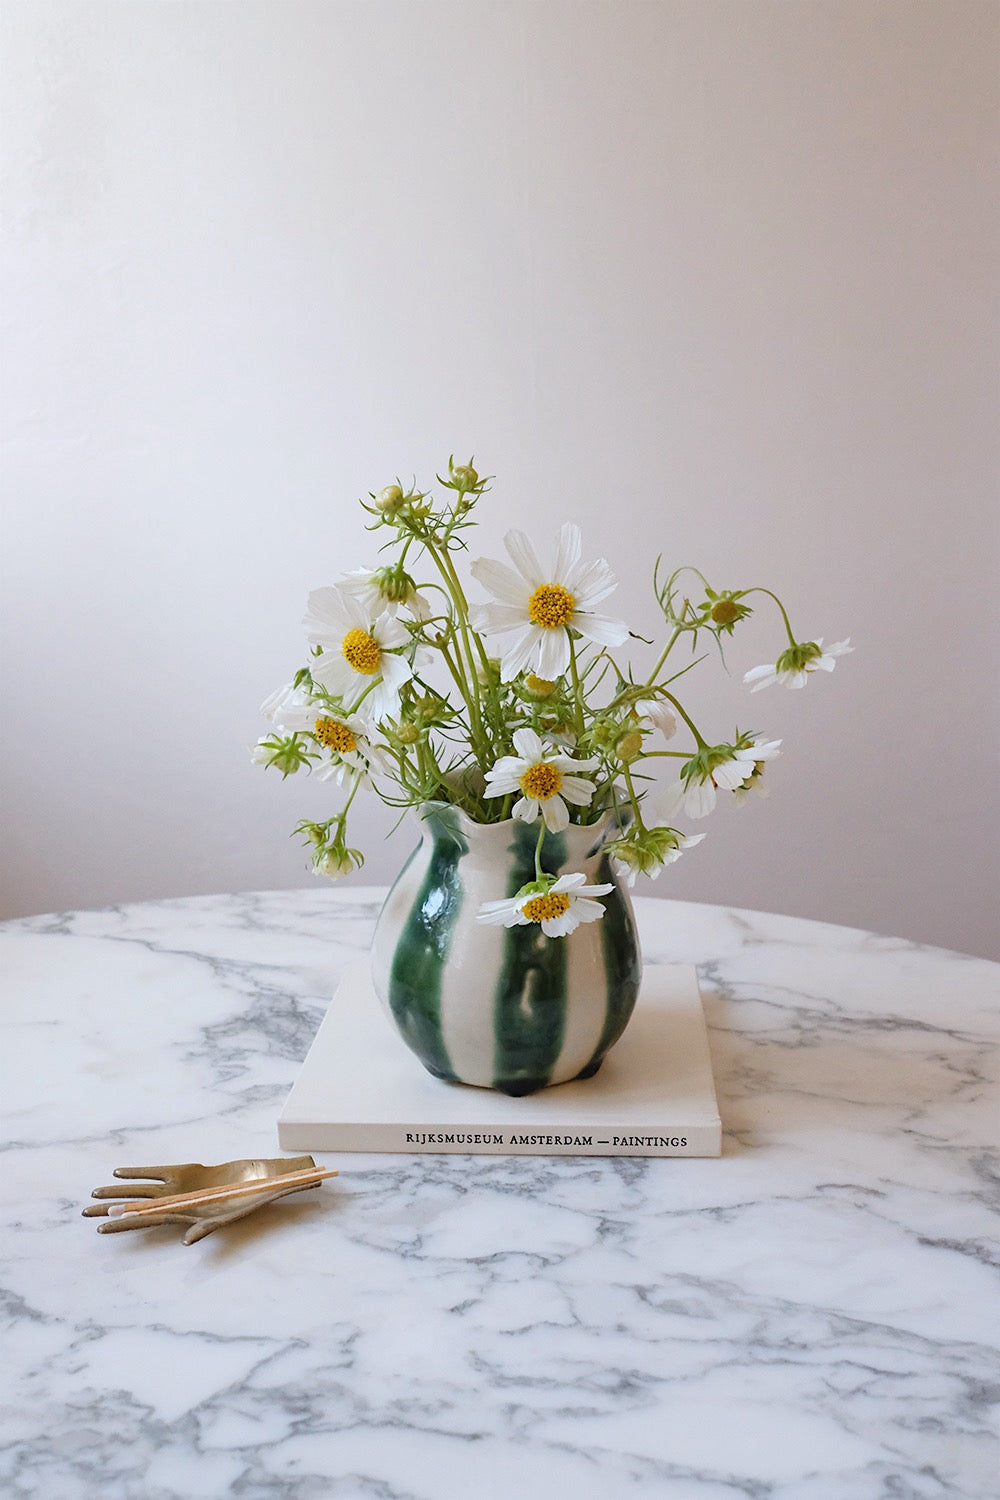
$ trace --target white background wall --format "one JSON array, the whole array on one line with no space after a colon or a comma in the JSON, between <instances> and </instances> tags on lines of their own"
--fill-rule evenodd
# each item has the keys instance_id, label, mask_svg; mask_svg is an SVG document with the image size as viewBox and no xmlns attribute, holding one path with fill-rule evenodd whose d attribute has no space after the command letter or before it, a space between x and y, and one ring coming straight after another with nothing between
<instances>
[{"instance_id":1,"label":"white background wall","mask_svg":"<svg viewBox=\"0 0 1000 1500\"><path fill-rule=\"evenodd\" d=\"M328 805L328 789L250 767L258 701L303 659L299 624L307 590L370 558L354 499L398 474L428 480L452 450L496 474L480 548L493 556L511 524L543 537L572 516L624 579L618 602L648 635L657 625L646 583L654 554L702 565L721 586L766 582L788 598L804 634L853 635L858 651L804 693L744 694L739 674L779 648L777 624L757 620L732 649L732 678L710 670L692 698L721 737L738 721L786 738L770 801L711 819L708 839L649 891L810 915L996 956L1000 737L995 314L996 5L975 0L746 0L468 1L222 0L7 0L2 7L4 264L4 915L156 896L309 882L291 826ZM371 855L364 879L388 880L409 846L376 804L353 825Z\"/></svg>"}]
</instances>

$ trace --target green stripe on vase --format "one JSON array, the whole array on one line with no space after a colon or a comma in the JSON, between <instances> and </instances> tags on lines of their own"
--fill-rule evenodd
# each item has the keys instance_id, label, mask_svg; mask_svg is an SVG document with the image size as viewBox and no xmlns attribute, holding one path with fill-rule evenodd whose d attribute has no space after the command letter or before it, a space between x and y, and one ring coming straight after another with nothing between
<instances>
[{"instance_id":1,"label":"green stripe on vase","mask_svg":"<svg viewBox=\"0 0 1000 1500\"><path fill-rule=\"evenodd\" d=\"M454 1082L455 1076L443 1037L441 1009L442 982L456 920L462 908L463 888L459 865L468 848L447 808L431 812L426 819L433 835L427 868L393 953L389 985L389 1006L402 1037L428 1070L437 1076Z\"/></svg>"},{"instance_id":2,"label":"green stripe on vase","mask_svg":"<svg viewBox=\"0 0 1000 1500\"><path fill-rule=\"evenodd\" d=\"M607 1052L621 1036L633 1012L641 979L641 958L632 915L627 901L623 898L618 900L605 900L605 915L599 925L606 984L607 1006L603 1030L591 1061L578 1076L585 1078L595 1074ZM609 855L603 854L595 883L613 882L614 878Z\"/></svg>"},{"instance_id":3,"label":"green stripe on vase","mask_svg":"<svg viewBox=\"0 0 1000 1500\"><path fill-rule=\"evenodd\" d=\"M567 960L566 939L545 937L538 924L507 928L504 934L504 958L495 989L494 1004L495 1051L493 1088L510 1095L522 1097L548 1085L564 1038L567 1002ZM515 821L508 850L511 860L506 894L512 898L522 886L535 878L536 829ZM547 872L557 873L567 860L564 837L546 832L540 861Z\"/></svg>"}]
</instances>

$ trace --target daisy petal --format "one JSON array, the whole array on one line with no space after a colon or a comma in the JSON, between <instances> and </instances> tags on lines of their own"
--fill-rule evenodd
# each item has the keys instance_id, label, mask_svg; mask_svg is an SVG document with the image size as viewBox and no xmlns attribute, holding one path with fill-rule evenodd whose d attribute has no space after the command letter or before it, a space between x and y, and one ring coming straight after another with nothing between
<instances>
[{"instance_id":1,"label":"daisy petal","mask_svg":"<svg viewBox=\"0 0 1000 1500\"><path fill-rule=\"evenodd\" d=\"M389 650L409 643L410 636L404 625L396 618L387 614L383 614L374 625L371 633L381 646Z\"/></svg>"},{"instance_id":2,"label":"daisy petal","mask_svg":"<svg viewBox=\"0 0 1000 1500\"><path fill-rule=\"evenodd\" d=\"M696 819L707 816L714 810L717 798L715 789L710 782L692 784L687 790L684 799L684 810L689 817Z\"/></svg>"},{"instance_id":3,"label":"daisy petal","mask_svg":"<svg viewBox=\"0 0 1000 1500\"><path fill-rule=\"evenodd\" d=\"M677 779L666 788L657 806L657 821L669 825L672 818L683 805L685 798L685 788L684 783L681 779Z\"/></svg>"},{"instance_id":4,"label":"daisy petal","mask_svg":"<svg viewBox=\"0 0 1000 1500\"><path fill-rule=\"evenodd\" d=\"M562 798L557 795L549 796L541 805L544 820L549 832L560 833L568 826L569 820L568 808Z\"/></svg>"},{"instance_id":5,"label":"daisy petal","mask_svg":"<svg viewBox=\"0 0 1000 1500\"><path fill-rule=\"evenodd\" d=\"M577 564L564 580L565 585L574 596L580 609L588 610L605 598L618 587L618 579L605 560L601 559L593 562Z\"/></svg>"},{"instance_id":6,"label":"daisy petal","mask_svg":"<svg viewBox=\"0 0 1000 1500\"><path fill-rule=\"evenodd\" d=\"M505 565L490 559L479 559L471 564L470 570L473 576L502 603L512 606L518 606L521 618L523 619L530 591L523 578Z\"/></svg>"},{"instance_id":7,"label":"daisy petal","mask_svg":"<svg viewBox=\"0 0 1000 1500\"><path fill-rule=\"evenodd\" d=\"M520 789L519 778L515 775L494 776L494 772L490 772L487 777L486 788L483 795L490 798L512 794Z\"/></svg>"},{"instance_id":8,"label":"daisy petal","mask_svg":"<svg viewBox=\"0 0 1000 1500\"><path fill-rule=\"evenodd\" d=\"M578 922L587 923L599 920L605 916L605 908L601 903L583 898L579 898L573 902L572 911Z\"/></svg>"},{"instance_id":9,"label":"daisy petal","mask_svg":"<svg viewBox=\"0 0 1000 1500\"><path fill-rule=\"evenodd\" d=\"M546 629L542 628L540 645L535 665L538 675L547 680L555 680L566 672L570 664L570 650L569 637L563 628Z\"/></svg>"},{"instance_id":10,"label":"daisy petal","mask_svg":"<svg viewBox=\"0 0 1000 1500\"><path fill-rule=\"evenodd\" d=\"M524 760L533 764L544 759L545 747L539 735L532 729L525 727L516 731L513 736L513 742L520 756Z\"/></svg>"},{"instance_id":11,"label":"daisy petal","mask_svg":"<svg viewBox=\"0 0 1000 1500\"><path fill-rule=\"evenodd\" d=\"M517 607L504 603L489 603L473 606L470 615L473 627L482 633L501 634L519 627L523 628L527 622L527 613L526 606Z\"/></svg>"},{"instance_id":12,"label":"daisy petal","mask_svg":"<svg viewBox=\"0 0 1000 1500\"><path fill-rule=\"evenodd\" d=\"M628 627L624 622L609 617L588 613L578 612L573 615L572 625L586 639L603 646L614 646L622 644L628 637Z\"/></svg>"},{"instance_id":13,"label":"daisy petal","mask_svg":"<svg viewBox=\"0 0 1000 1500\"><path fill-rule=\"evenodd\" d=\"M580 528L573 523L565 522L560 529L557 538L552 574L554 580L564 580L579 561L582 548L582 540Z\"/></svg>"},{"instance_id":14,"label":"daisy petal","mask_svg":"<svg viewBox=\"0 0 1000 1500\"><path fill-rule=\"evenodd\" d=\"M310 666L311 676L336 697L349 697L355 695L359 679L358 675L339 652L325 652L320 657L313 660Z\"/></svg>"},{"instance_id":15,"label":"daisy petal","mask_svg":"<svg viewBox=\"0 0 1000 1500\"><path fill-rule=\"evenodd\" d=\"M751 774L753 767L736 760L730 760L714 767L712 774L717 786L731 791L741 784Z\"/></svg>"},{"instance_id":16,"label":"daisy petal","mask_svg":"<svg viewBox=\"0 0 1000 1500\"><path fill-rule=\"evenodd\" d=\"M594 796L594 784L579 777L569 776L564 776L559 789L561 796L575 805L588 806Z\"/></svg>"},{"instance_id":17,"label":"daisy petal","mask_svg":"<svg viewBox=\"0 0 1000 1500\"><path fill-rule=\"evenodd\" d=\"M504 681L512 681L530 664L537 650L540 628L530 624L507 650L501 661L501 676Z\"/></svg>"},{"instance_id":18,"label":"daisy petal","mask_svg":"<svg viewBox=\"0 0 1000 1500\"><path fill-rule=\"evenodd\" d=\"M411 668L404 658L395 655L385 654L381 657L380 668L383 681L396 690L412 677Z\"/></svg>"},{"instance_id":19,"label":"daisy petal","mask_svg":"<svg viewBox=\"0 0 1000 1500\"><path fill-rule=\"evenodd\" d=\"M504 544L518 571L528 583L532 591L546 581L542 566L528 537L520 530L510 530L504 538Z\"/></svg>"}]
</instances>

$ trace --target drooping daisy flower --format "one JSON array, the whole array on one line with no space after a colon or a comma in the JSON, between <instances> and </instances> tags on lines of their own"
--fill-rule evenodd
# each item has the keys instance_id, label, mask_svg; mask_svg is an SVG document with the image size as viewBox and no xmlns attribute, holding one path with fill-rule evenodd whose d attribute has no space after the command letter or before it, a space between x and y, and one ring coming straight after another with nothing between
<instances>
[{"instance_id":1,"label":"drooping daisy flower","mask_svg":"<svg viewBox=\"0 0 1000 1500\"><path fill-rule=\"evenodd\" d=\"M618 583L605 560L587 563L580 561L581 535L578 526L566 522L558 532L554 560L548 569L542 565L529 539L520 531L512 530L503 541L515 569L490 559L479 559L471 565L471 572L498 601L473 608L473 627L488 634L518 633L501 660L502 680L512 680L529 667L542 679L554 680L566 672L570 663L570 626L585 639L603 647L621 645L629 633L623 622L594 612L594 607L614 590Z\"/></svg>"},{"instance_id":2,"label":"drooping daisy flower","mask_svg":"<svg viewBox=\"0 0 1000 1500\"><path fill-rule=\"evenodd\" d=\"M340 847L317 853L317 857L312 860L311 867L314 875L327 877L335 880L350 874L364 862L359 851Z\"/></svg>"},{"instance_id":3,"label":"drooping daisy flower","mask_svg":"<svg viewBox=\"0 0 1000 1500\"><path fill-rule=\"evenodd\" d=\"M717 788L734 792L744 788L745 784L760 776L764 763L780 755L781 740L765 741L759 737L747 737L737 746L714 746L698 752L685 767L682 775L666 792L659 810L663 820L668 821L678 810L694 820L709 815L716 806Z\"/></svg>"},{"instance_id":4,"label":"drooping daisy flower","mask_svg":"<svg viewBox=\"0 0 1000 1500\"><path fill-rule=\"evenodd\" d=\"M323 647L323 654L309 663L312 676L334 696L347 702L366 719L377 721L398 712L401 687L412 677L412 667L394 650L409 643L410 635L401 622L383 613L375 621L358 600L330 585L310 593L304 622L310 643Z\"/></svg>"},{"instance_id":5,"label":"drooping daisy flower","mask_svg":"<svg viewBox=\"0 0 1000 1500\"><path fill-rule=\"evenodd\" d=\"M854 650L849 638L822 649L822 636L815 641L795 644L781 653L774 664L764 664L751 669L744 674L743 680L745 684L752 684L751 691L756 692L774 683L779 683L791 689L802 689L806 684L809 674L818 670L832 672L836 665L836 659Z\"/></svg>"},{"instance_id":6,"label":"drooping daisy flower","mask_svg":"<svg viewBox=\"0 0 1000 1500\"><path fill-rule=\"evenodd\" d=\"M322 751L321 758L312 766L312 774L323 780L333 779L343 786L360 774L367 778L369 770L388 772L389 765L384 752L369 739L370 724L357 715L349 715L314 701L308 701L303 705L285 708L282 712L281 724L286 731L307 733L317 741Z\"/></svg>"},{"instance_id":7,"label":"drooping daisy flower","mask_svg":"<svg viewBox=\"0 0 1000 1500\"><path fill-rule=\"evenodd\" d=\"M277 733L258 740L250 751L251 763L269 768L273 767L281 772L283 779L303 768L311 769L310 753L299 739L293 735L285 737Z\"/></svg>"},{"instance_id":8,"label":"drooping daisy flower","mask_svg":"<svg viewBox=\"0 0 1000 1500\"><path fill-rule=\"evenodd\" d=\"M260 706L260 712L264 718L275 724L279 728L283 727L283 712L289 708L299 708L308 704L309 698L307 689L303 686L297 687L293 682L280 687L268 696Z\"/></svg>"},{"instance_id":9,"label":"drooping daisy flower","mask_svg":"<svg viewBox=\"0 0 1000 1500\"><path fill-rule=\"evenodd\" d=\"M487 773L485 797L498 797L518 792L522 794L512 809L513 816L527 823L534 822L540 811L548 830L560 833L569 823L568 801L579 806L588 806L595 790L592 782L574 773L594 770L598 764L597 760L578 761L545 744L535 731L523 727L514 733L513 740L517 755L501 757Z\"/></svg>"},{"instance_id":10,"label":"drooping daisy flower","mask_svg":"<svg viewBox=\"0 0 1000 1500\"><path fill-rule=\"evenodd\" d=\"M488 924L509 927L538 923L546 937L560 937L572 933L579 925L599 920L604 916L605 908L601 902L592 898L605 895L613 889L611 884L587 885L585 874L577 872L561 876L551 884L547 881L535 882L512 898L484 903L477 914L478 920Z\"/></svg>"},{"instance_id":11,"label":"drooping daisy flower","mask_svg":"<svg viewBox=\"0 0 1000 1500\"><path fill-rule=\"evenodd\" d=\"M732 797L734 805L738 807L744 806L752 797L765 799L769 796L770 788L762 773L762 768L755 767L755 770L751 778L733 790Z\"/></svg>"},{"instance_id":12,"label":"drooping daisy flower","mask_svg":"<svg viewBox=\"0 0 1000 1500\"><path fill-rule=\"evenodd\" d=\"M431 617L432 611L426 597L418 591L413 579L403 569L400 564L374 569L361 568L353 570L342 579L339 586L342 591L357 598L366 612L373 618L384 612L394 617L400 607L405 607L417 621L425 621Z\"/></svg>"},{"instance_id":13,"label":"drooping daisy flower","mask_svg":"<svg viewBox=\"0 0 1000 1500\"><path fill-rule=\"evenodd\" d=\"M608 846L614 869L632 888L639 873L656 880L661 870L681 857L682 853L698 844L705 838L705 834L685 835L668 826L656 826L645 829L638 837L618 841Z\"/></svg>"}]
</instances>

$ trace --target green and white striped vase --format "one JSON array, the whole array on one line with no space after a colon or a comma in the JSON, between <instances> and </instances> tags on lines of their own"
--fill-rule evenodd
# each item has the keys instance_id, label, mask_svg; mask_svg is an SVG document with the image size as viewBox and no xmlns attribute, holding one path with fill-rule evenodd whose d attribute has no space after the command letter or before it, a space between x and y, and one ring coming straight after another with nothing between
<instances>
[{"instance_id":1,"label":"green and white striped vase","mask_svg":"<svg viewBox=\"0 0 1000 1500\"><path fill-rule=\"evenodd\" d=\"M613 890L601 898L606 915L560 938L547 938L538 924L505 928L479 922L476 915L484 902L511 897L534 876L537 827L515 820L489 825L475 824L454 806L432 802L421 809L421 841L393 885L378 920L372 951L373 984L403 1039L430 1072L439 1078L520 1095L596 1073L609 1049L621 1036L635 1005L641 973L641 959L630 898L602 848L610 821L545 835L541 864L548 873L584 872L588 884L611 882Z\"/></svg>"}]
</instances>

